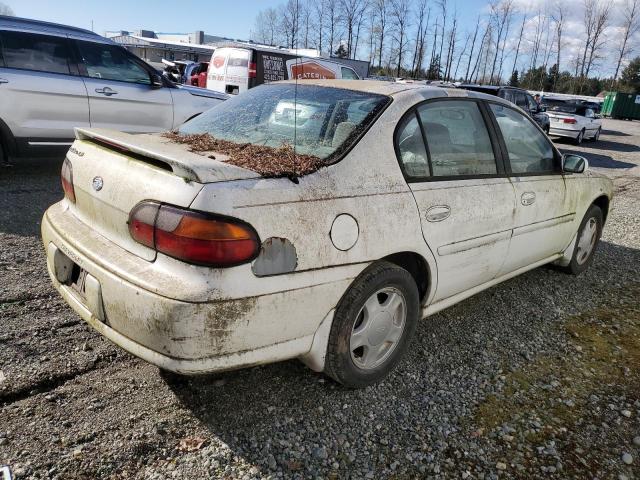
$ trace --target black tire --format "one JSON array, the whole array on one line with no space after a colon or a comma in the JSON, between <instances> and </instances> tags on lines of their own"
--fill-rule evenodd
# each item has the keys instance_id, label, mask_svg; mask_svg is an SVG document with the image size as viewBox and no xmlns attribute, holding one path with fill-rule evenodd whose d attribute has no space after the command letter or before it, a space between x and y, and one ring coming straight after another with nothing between
<instances>
[{"instance_id":1,"label":"black tire","mask_svg":"<svg viewBox=\"0 0 640 480\"><path fill-rule=\"evenodd\" d=\"M361 388L379 382L393 370L408 348L419 318L419 294L415 281L408 271L390 262L380 261L367 268L351 285L338 304L330 333L325 364L325 373L344 386L352 388ZM400 293L405 303L406 316L401 334L393 347L389 346L387 355L381 363L365 369L357 365L352 357L351 339L354 328L360 320L366 301L376 295L376 299L383 305L385 293L379 293L384 289ZM393 316L390 323L395 324L395 316Z\"/></svg>"},{"instance_id":2,"label":"black tire","mask_svg":"<svg viewBox=\"0 0 640 480\"><path fill-rule=\"evenodd\" d=\"M591 205L587 211L582 221L578 230L573 253L570 263L566 266L561 268L567 273L577 275L585 271L591 265L597 249L602 232L604 222L602 210L597 205ZM579 244L580 239L585 229L592 219L595 220L596 232L595 241L586 259L582 259Z\"/></svg>"},{"instance_id":3,"label":"black tire","mask_svg":"<svg viewBox=\"0 0 640 480\"><path fill-rule=\"evenodd\" d=\"M574 140L574 144L576 145L580 145L583 142L584 138L585 131L584 128Z\"/></svg>"},{"instance_id":4,"label":"black tire","mask_svg":"<svg viewBox=\"0 0 640 480\"><path fill-rule=\"evenodd\" d=\"M591 139L592 143L593 141L594 143L598 141L601 133L601 127L599 127L597 131L596 131Z\"/></svg>"}]
</instances>

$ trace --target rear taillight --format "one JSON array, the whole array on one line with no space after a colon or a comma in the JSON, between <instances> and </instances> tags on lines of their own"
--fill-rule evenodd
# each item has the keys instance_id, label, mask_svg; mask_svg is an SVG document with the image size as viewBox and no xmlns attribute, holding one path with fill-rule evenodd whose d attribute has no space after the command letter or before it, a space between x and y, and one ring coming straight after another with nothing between
<instances>
[{"instance_id":1,"label":"rear taillight","mask_svg":"<svg viewBox=\"0 0 640 480\"><path fill-rule=\"evenodd\" d=\"M577 122L577 120L572 118L564 118L563 121L563 123L570 124L576 124Z\"/></svg>"},{"instance_id":2,"label":"rear taillight","mask_svg":"<svg viewBox=\"0 0 640 480\"><path fill-rule=\"evenodd\" d=\"M131 212L129 219L129 232L134 240L169 256L194 264L218 267L228 267L248 262L256 257L260 245L257 233L251 226L239 220L194 211L150 201L140 202Z\"/></svg>"},{"instance_id":3,"label":"rear taillight","mask_svg":"<svg viewBox=\"0 0 640 480\"><path fill-rule=\"evenodd\" d=\"M73 203L77 202L76 201L75 194L73 183L73 178L72 167L71 163L68 158L65 158L62 166L61 175L61 181L63 190L66 198Z\"/></svg>"},{"instance_id":4,"label":"rear taillight","mask_svg":"<svg viewBox=\"0 0 640 480\"><path fill-rule=\"evenodd\" d=\"M255 62L249 62L248 65L248 77L251 78L256 78L257 74L257 67Z\"/></svg>"}]
</instances>

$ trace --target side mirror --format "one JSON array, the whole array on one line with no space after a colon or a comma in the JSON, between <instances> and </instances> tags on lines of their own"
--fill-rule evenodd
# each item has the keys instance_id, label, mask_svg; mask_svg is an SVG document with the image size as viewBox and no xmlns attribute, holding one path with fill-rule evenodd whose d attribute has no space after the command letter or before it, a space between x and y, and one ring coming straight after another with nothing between
<instances>
[{"instance_id":1,"label":"side mirror","mask_svg":"<svg viewBox=\"0 0 640 480\"><path fill-rule=\"evenodd\" d=\"M582 173L589 167L587 159L581 156L573 154L565 154L562 159L563 161L563 171L570 173Z\"/></svg>"},{"instance_id":2,"label":"side mirror","mask_svg":"<svg viewBox=\"0 0 640 480\"><path fill-rule=\"evenodd\" d=\"M150 77L151 81L151 88L160 88L164 86L163 80L161 75L156 73L152 73Z\"/></svg>"},{"instance_id":3,"label":"side mirror","mask_svg":"<svg viewBox=\"0 0 640 480\"><path fill-rule=\"evenodd\" d=\"M539 109L540 112L545 112L547 111L547 107L545 106L540 106Z\"/></svg>"}]
</instances>

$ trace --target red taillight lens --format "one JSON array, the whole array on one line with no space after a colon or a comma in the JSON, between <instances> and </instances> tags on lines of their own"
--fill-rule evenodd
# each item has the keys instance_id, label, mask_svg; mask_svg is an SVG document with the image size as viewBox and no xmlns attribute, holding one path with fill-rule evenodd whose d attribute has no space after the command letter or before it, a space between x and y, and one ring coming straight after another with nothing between
<instances>
[{"instance_id":1,"label":"red taillight lens","mask_svg":"<svg viewBox=\"0 0 640 480\"><path fill-rule=\"evenodd\" d=\"M206 214L168 205L163 205L149 201L138 204L131 212L129 222L129 232L136 241L167 255L193 264L222 267L226 267L248 262L256 256L259 250L259 240L256 232L251 226L238 220Z\"/></svg>"},{"instance_id":2,"label":"red taillight lens","mask_svg":"<svg viewBox=\"0 0 640 480\"><path fill-rule=\"evenodd\" d=\"M61 176L61 182L64 193L66 198L73 203L77 202L76 201L75 194L73 183L73 175L71 162L66 157L62 165Z\"/></svg>"},{"instance_id":3,"label":"red taillight lens","mask_svg":"<svg viewBox=\"0 0 640 480\"><path fill-rule=\"evenodd\" d=\"M249 62L248 65L248 77L251 78L256 78L257 74L257 66L255 62Z\"/></svg>"},{"instance_id":4,"label":"red taillight lens","mask_svg":"<svg viewBox=\"0 0 640 480\"><path fill-rule=\"evenodd\" d=\"M572 118L564 118L563 121L563 123L570 124L576 124L577 122L577 120Z\"/></svg>"}]
</instances>

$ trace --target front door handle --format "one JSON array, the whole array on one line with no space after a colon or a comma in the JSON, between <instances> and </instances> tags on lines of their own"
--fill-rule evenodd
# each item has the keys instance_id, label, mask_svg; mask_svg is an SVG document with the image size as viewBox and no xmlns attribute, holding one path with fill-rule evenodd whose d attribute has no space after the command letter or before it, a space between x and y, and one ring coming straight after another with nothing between
<instances>
[{"instance_id":1,"label":"front door handle","mask_svg":"<svg viewBox=\"0 0 640 480\"><path fill-rule=\"evenodd\" d=\"M439 205L437 206L433 206L428 209L426 213L426 220L430 222L439 222L444 220L450 216L451 210L449 206L443 205Z\"/></svg>"},{"instance_id":2,"label":"front door handle","mask_svg":"<svg viewBox=\"0 0 640 480\"><path fill-rule=\"evenodd\" d=\"M535 203L536 199L536 194L533 192L524 192L521 196L521 202L523 206L529 206Z\"/></svg>"},{"instance_id":3,"label":"front door handle","mask_svg":"<svg viewBox=\"0 0 640 480\"><path fill-rule=\"evenodd\" d=\"M6 79L2 78L0 78L0 84L3 84L8 83L10 82Z\"/></svg>"},{"instance_id":4,"label":"front door handle","mask_svg":"<svg viewBox=\"0 0 640 480\"><path fill-rule=\"evenodd\" d=\"M101 94L106 95L104 96L109 96L118 94L118 92L114 90L109 87L105 87L100 89L95 89L95 92Z\"/></svg>"}]
</instances>

